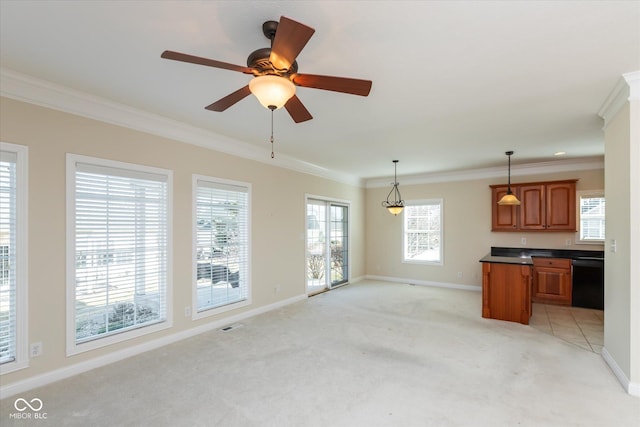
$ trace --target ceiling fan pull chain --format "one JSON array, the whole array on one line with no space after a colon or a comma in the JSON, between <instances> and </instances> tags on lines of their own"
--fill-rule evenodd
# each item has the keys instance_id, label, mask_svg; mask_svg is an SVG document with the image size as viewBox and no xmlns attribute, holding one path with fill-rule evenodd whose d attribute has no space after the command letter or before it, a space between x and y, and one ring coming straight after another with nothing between
<instances>
[{"instance_id":1,"label":"ceiling fan pull chain","mask_svg":"<svg viewBox=\"0 0 640 427\"><path fill-rule=\"evenodd\" d=\"M271 108L271 134L270 138L271 148L271 157L272 159L275 157L274 152L274 147L273 124L273 115L274 109Z\"/></svg>"},{"instance_id":2,"label":"ceiling fan pull chain","mask_svg":"<svg viewBox=\"0 0 640 427\"><path fill-rule=\"evenodd\" d=\"M274 140L273 141L273 137L272 135L270 140L271 142L271 158L273 159L275 157L273 148L273 144Z\"/></svg>"}]
</instances>

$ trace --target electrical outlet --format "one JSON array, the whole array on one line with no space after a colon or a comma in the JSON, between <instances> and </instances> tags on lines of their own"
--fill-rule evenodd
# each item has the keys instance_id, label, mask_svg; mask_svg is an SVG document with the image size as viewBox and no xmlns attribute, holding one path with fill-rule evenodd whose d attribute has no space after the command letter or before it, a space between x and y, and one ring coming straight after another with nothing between
<instances>
[{"instance_id":1,"label":"electrical outlet","mask_svg":"<svg viewBox=\"0 0 640 427\"><path fill-rule=\"evenodd\" d=\"M521 239L521 243L522 245L526 245L527 243L527 239L526 237L522 237Z\"/></svg>"},{"instance_id":2,"label":"electrical outlet","mask_svg":"<svg viewBox=\"0 0 640 427\"><path fill-rule=\"evenodd\" d=\"M30 357L38 357L42 355L42 343L40 342L35 342L37 343L32 343L30 346Z\"/></svg>"},{"instance_id":3,"label":"electrical outlet","mask_svg":"<svg viewBox=\"0 0 640 427\"><path fill-rule=\"evenodd\" d=\"M281 286L278 284L274 286L274 293L279 293L281 289Z\"/></svg>"},{"instance_id":4,"label":"electrical outlet","mask_svg":"<svg viewBox=\"0 0 640 427\"><path fill-rule=\"evenodd\" d=\"M565 241L565 245L567 246L571 246L572 244L572 240L570 239L566 239Z\"/></svg>"},{"instance_id":5,"label":"electrical outlet","mask_svg":"<svg viewBox=\"0 0 640 427\"><path fill-rule=\"evenodd\" d=\"M186 317L190 317L192 313L191 311L191 307L190 306L186 306L184 309L184 316Z\"/></svg>"},{"instance_id":6,"label":"electrical outlet","mask_svg":"<svg viewBox=\"0 0 640 427\"><path fill-rule=\"evenodd\" d=\"M463 272L459 271L458 273L457 271L457 276L458 278L462 278L463 276Z\"/></svg>"}]
</instances>

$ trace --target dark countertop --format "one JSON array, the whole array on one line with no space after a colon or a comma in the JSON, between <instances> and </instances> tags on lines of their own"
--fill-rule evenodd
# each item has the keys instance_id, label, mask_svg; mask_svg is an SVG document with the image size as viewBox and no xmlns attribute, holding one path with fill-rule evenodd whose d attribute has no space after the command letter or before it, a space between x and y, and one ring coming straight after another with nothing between
<instances>
[{"instance_id":1,"label":"dark countertop","mask_svg":"<svg viewBox=\"0 0 640 427\"><path fill-rule=\"evenodd\" d=\"M532 265L532 257L563 258L568 258L574 260L604 260L604 251L575 250L553 249L523 248L491 247L491 252L478 261L480 262L501 263L511 264Z\"/></svg>"},{"instance_id":2,"label":"dark countertop","mask_svg":"<svg viewBox=\"0 0 640 427\"><path fill-rule=\"evenodd\" d=\"M481 262L494 263L512 264L529 265L533 265L531 257L511 256L494 256L489 253L479 261Z\"/></svg>"}]
</instances>

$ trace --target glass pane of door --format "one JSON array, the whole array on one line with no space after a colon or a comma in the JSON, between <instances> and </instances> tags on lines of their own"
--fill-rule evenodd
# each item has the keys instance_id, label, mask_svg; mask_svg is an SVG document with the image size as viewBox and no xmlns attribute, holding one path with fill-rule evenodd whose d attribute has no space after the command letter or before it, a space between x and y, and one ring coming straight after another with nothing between
<instances>
[{"instance_id":1,"label":"glass pane of door","mask_svg":"<svg viewBox=\"0 0 640 427\"><path fill-rule=\"evenodd\" d=\"M330 276L331 280L330 285L333 286L346 282L348 278L348 211L347 206L332 204L330 207L330 222L331 226L330 233L330 257L331 261L330 266Z\"/></svg>"},{"instance_id":2,"label":"glass pane of door","mask_svg":"<svg viewBox=\"0 0 640 427\"><path fill-rule=\"evenodd\" d=\"M307 293L312 294L320 292L327 289L326 273L327 267L325 262L327 249L326 241L327 235L326 231L327 227L327 209L326 202L314 200L308 200L307 206L306 256L307 286Z\"/></svg>"},{"instance_id":3,"label":"glass pane of door","mask_svg":"<svg viewBox=\"0 0 640 427\"><path fill-rule=\"evenodd\" d=\"M311 295L328 289L334 286L347 282L348 278L348 206L327 201L308 199L307 204L306 262L307 282L307 293Z\"/></svg>"}]
</instances>

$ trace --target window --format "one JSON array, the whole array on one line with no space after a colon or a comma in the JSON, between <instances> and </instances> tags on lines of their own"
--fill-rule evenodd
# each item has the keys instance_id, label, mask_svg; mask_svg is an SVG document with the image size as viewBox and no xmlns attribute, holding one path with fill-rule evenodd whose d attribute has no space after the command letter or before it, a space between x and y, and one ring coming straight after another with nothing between
<instances>
[{"instance_id":1,"label":"window","mask_svg":"<svg viewBox=\"0 0 640 427\"><path fill-rule=\"evenodd\" d=\"M27 317L27 252L26 247L27 193L27 147L3 143L0 152L0 373L8 373L28 366L26 321Z\"/></svg>"},{"instance_id":2,"label":"window","mask_svg":"<svg viewBox=\"0 0 640 427\"><path fill-rule=\"evenodd\" d=\"M415 201L407 202L403 211L403 262L431 264L441 265L443 258L442 235L442 199L431 199L433 200Z\"/></svg>"},{"instance_id":3,"label":"window","mask_svg":"<svg viewBox=\"0 0 640 427\"><path fill-rule=\"evenodd\" d=\"M68 155L68 263L69 273L68 296L70 309L68 313L68 352L73 353L87 350L166 328L170 326L169 305L170 227L171 171L72 155Z\"/></svg>"},{"instance_id":4,"label":"window","mask_svg":"<svg viewBox=\"0 0 640 427\"><path fill-rule=\"evenodd\" d=\"M250 198L250 184L199 176L193 176L194 198L194 276L193 306L196 307L194 318L202 317L250 304L249 280Z\"/></svg>"},{"instance_id":5,"label":"window","mask_svg":"<svg viewBox=\"0 0 640 427\"><path fill-rule=\"evenodd\" d=\"M588 192L582 191L578 193L578 201L579 229L577 243L604 243L605 235L605 199L603 191L592 191Z\"/></svg>"}]
</instances>

